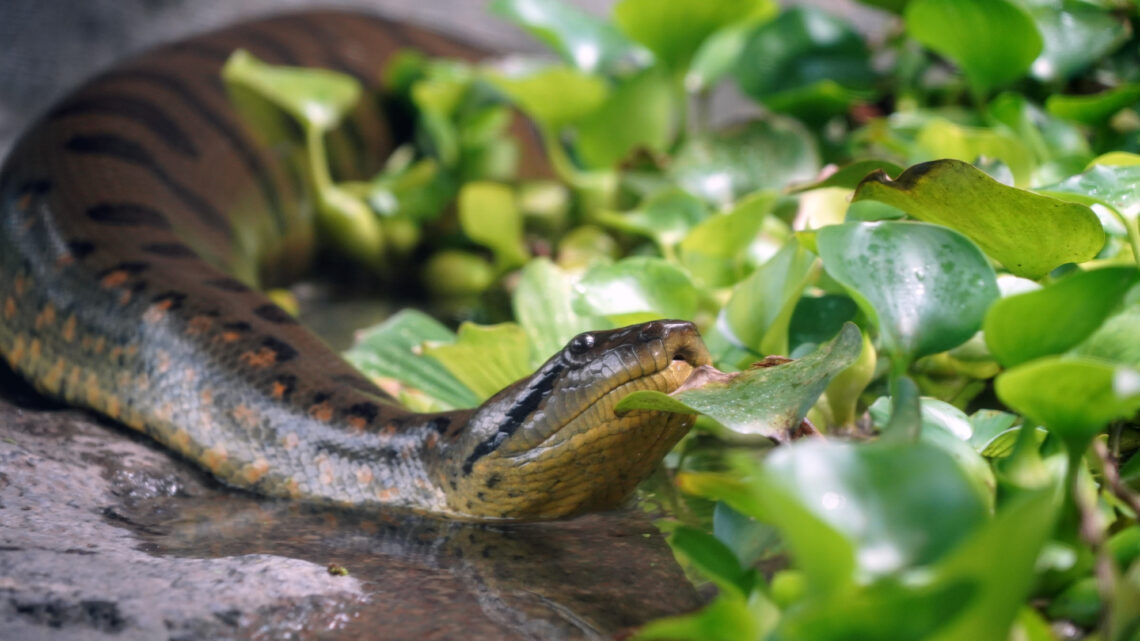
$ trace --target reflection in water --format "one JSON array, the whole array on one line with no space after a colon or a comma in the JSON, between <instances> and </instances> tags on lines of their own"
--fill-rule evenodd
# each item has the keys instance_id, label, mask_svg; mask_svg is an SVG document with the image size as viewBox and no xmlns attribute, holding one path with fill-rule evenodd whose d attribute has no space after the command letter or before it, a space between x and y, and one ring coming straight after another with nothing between
<instances>
[{"instance_id":1,"label":"reflection in water","mask_svg":"<svg viewBox=\"0 0 1140 641\"><path fill-rule=\"evenodd\" d=\"M370 592L370 602L337 637L357 639L603 639L652 619L698 608L699 598L675 562L666 543L645 516L635 510L585 516L571 521L512 525L482 525L448 522L407 515L374 514L259 500L240 495L224 494L201 498L160 498L137 502L126 515L153 554L198 557L215 557L264 553L344 566Z\"/></svg>"}]
</instances>

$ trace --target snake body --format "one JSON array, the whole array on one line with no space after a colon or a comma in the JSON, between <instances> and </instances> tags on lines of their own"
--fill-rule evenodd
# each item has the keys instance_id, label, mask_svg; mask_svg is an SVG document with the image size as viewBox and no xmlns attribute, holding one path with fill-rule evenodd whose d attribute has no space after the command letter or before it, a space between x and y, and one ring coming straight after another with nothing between
<instances>
[{"instance_id":1,"label":"snake body","mask_svg":"<svg viewBox=\"0 0 1140 641\"><path fill-rule=\"evenodd\" d=\"M546 519L612 507L629 495L692 423L687 416L644 411L616 417L612 405L629 390L674 390L708 355L691 323L663 321L580 335L535 372L474 409L422 415L402 408L255 288L293 275L315 252L311 201L297 175L273 151L255 145L230 107L219 72L230 52L241 47L272 63L326 67L352 74L372 88L387 57L407 46L434 55L471 58L479 52L423 30L352 13L310 12L260 20L166 45L119 64L71 93L24 134L0 172L0 355L43 393L93 410L146 434L232 485L266 495L345 504L393 506L467 519ZM380 158L391 137L375 106L366 103L345 126L345 171L363 170Z\"/></svg>"}]
</instances>

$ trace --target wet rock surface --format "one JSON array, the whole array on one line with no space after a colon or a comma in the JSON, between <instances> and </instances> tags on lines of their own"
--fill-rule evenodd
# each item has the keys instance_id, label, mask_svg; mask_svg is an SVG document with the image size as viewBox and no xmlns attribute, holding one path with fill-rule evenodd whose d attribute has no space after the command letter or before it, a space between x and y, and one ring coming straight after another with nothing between
<instances>
[{"instance_id":1,"label":"wet rock surface","mask_svg":"<svg viewBox=\"0 0 1140 641\"><path fill-rule=\"evenodd\" d=\"M126 429L39 398L6 372L0 372L0 634L5 641L54 639L610 639L650 619L698 608L700 601L649 519L633 511L590 516L562 523L488 527L388 514L363 513L264 500L222 487L194 468ZM330 574L329 564L346 568L348 576Z\"/></svg>"}]
</instances>

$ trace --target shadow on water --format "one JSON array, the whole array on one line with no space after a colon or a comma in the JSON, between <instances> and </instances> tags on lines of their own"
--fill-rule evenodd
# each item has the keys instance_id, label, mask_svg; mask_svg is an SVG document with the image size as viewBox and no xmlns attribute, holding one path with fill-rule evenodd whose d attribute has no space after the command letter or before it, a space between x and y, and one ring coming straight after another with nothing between
<instances>
[{"instance_id":1,"label":"shadow on water","mask_svg":"<svg viewBox=\"0 0 1140 641\"><path fill-rule=\"evenodd\" d=\"M152 554L198 557L270 554L341 566L362 583L369 601L336 637L358 639L609 639L654 618L689 611L700 605L699 597L674 560L667 544L645 514L631 510L584 516L570 521L508 525L482 525L440 521L409 515L363 514L351 511L258 500L235 494L200 499L169 497L135 503L128 518Z\"/></svg>"}]
</instances>

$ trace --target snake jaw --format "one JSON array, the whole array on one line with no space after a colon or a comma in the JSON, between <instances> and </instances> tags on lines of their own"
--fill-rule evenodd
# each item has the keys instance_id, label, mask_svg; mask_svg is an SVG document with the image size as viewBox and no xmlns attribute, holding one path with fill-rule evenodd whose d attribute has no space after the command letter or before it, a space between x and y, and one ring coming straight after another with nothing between
<instances>
[{"instance_id":1,"label":"snake jaw","mask_svg":"<svg viewBox=\"0 0 1140 641\"><path fill-rule=\"evenodd\" d=\"M581 334L531 376L493 396L472 416L471 431L456 446L449 475L457 480L448 497L449 504L460 513L496 513L511 520L555 518L617 505L646 477L692 424L691 416L653 412L635 412L618 418L613 407L630 391L653 390L668 393L679 387L695 368L712 361L693 324L680 321L656 321L619 329Z\"/></svg>"}]
</instances>

